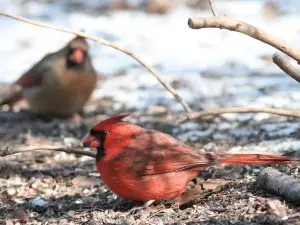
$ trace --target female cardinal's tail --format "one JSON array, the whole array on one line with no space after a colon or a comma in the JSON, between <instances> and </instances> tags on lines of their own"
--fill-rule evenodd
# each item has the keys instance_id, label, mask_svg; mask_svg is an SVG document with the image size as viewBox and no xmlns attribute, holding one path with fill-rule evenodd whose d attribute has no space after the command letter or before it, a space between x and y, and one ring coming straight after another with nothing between
<instances>
[{"instance_id":1,"label":"female cardinal's tail","mask_svg":"<svg viewBox=\"0 0 300 225\"><path fill-rule=\"evenodd\" d=\"M297 161L297 159L285 156L270 155L252 154L236 154L220 153L216 153L216 158L219 158L219 163L238 164L288 164Z\"/></svg>"},{"instance_id":2,"label":"female cardinal's tail","mask_svg":"<svg viewBox=\"0 0 300 225\"><path fill-rule=\"evenodd\" d=\"M15 103L23 98L22 89L19 85L15 84L11 84L2 87L1 85L0 96L0 106L7 104L11 106L13 106Z\"/></svg>"}]
</instances>

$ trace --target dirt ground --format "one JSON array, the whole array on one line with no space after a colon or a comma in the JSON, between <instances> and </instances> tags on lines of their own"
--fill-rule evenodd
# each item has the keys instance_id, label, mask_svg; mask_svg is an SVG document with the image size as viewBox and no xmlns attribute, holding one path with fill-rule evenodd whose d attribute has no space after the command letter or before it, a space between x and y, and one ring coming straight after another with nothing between
<instances>
[{"instance_id":1,"label":"dirt ground","mask_svg":"<svg viewBox=\"0 0 300 225\"><path fill-rule=\"evenodd\" d=\"M0 216L1 224L136 224L217 224L221 225L238 224L297 224L299 219L299 206L264 191L256 183L257 173L266 166L235 166L219 167L214 170L209 169L199 174L199 180L209 179L205 182L213 182L213 178L228 182L217 192L206 195L198 204L189 204L179 207L168 202L159 202L150 207L130 210L140 204L119 198L106 188L96 170L94 159L86 156L77 156L60 152L37 151L13 155L0 158ZM25 112L18 113L6 112L1 112L0 143L2 147L19 148L25 145L59 145L63 144L76 145L94 123L108 116L113 104L111 99L101 99L96 110L87 114L81 119L76 118L66 120L54 119L50 120L38 119L32 115ZM248 128L253 131L246 140L232 135L227 139L222 141L212 138L200 138L188 142L188 144L199 149L205 147L212 146L210 150L223 151L233 146L237 146L274 139L281 139L286 137L271 137L261 131L257 122L250 120L237 125L232 122L225 121L233 124L234 129ZM162 113L152 112L148 111L132 113L129 120L144 127L155 129L168 133L176 137L187 130L173 129L177 126L174 122L177 114L166 110ZM285 166L273 166L285 173L300 179L299 164ZM204 127L213 127L225 120L217 117L216 119L197 122ZM259 123L261 124L275 123L283 119L279 117L272 117ZM285 122L300 123L298 119L284 118ZM123 108L113 114L125 113ZM297 138L297 132L287 136Z\"/></svg>"}]
</instances>

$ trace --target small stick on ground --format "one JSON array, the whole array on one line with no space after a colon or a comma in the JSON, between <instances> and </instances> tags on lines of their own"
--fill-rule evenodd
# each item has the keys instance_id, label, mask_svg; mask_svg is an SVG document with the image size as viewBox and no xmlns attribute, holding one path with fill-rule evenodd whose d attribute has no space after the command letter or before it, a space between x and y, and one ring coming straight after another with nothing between
<instances>
[{"instance_id":1,"label":"small stick on ground","mask_svg":"<svg viewBox=\"0 0 300 225\"><path fill-rule=\"evenodd\" d=\"M300 83L300 71L297 70L291 63L284 59L283 58L280 54L281 53L275 53L272 58L273 58L273 62L283 71L290 76L295 80Z\"/></svg>"},{"instance_id":2,"label":"small stick on ground","mask_svg":"<svg viewBox=\"0 0 300 225\"><path fill-rule=\"evenodd\" d=\"M256 108L236 107L232 107L230 108L226 108L214 109L206 110L199 112L194 112L185 114L185 118L180 119L175 122L179 123L183 123L189 120L200 119L206 118L204 117L218 116L222 114L231 113L267 113L274 114L282 116L289 116L293 117L300 118L300 112L291 110L280 109L263 107L261 108Z\"/></svg>"},{"instance_id":3,"label":"small stick on ground","mask_svg":"<svg viewBox=\"0 0 300 225\"><path fill-rule=\"evenodd\" d=\"M267 33L261 29L247 23L237 20L232 19L225 17L211 17L209 18L189 18L188 23L189 27L193 29L211 28L215 28L226 29L232 31L239 32L272 46L282 52L296 60L300 65L300 52L288 44L276 37Z\"/></svg>"},{"instance_id":4,"label":"small stick on ground","mask_svg":"<svg viewBox=\"0 0 300 225\"><path fill-rule=\"evenodd\" d=\"M131 52L124 49L102 38L98 38L94 36L85 34L85 33L77 31L73 31L73 30L48 24L29 19L22 17L6 13L0 11L0 15L7 17L24 22L30 24L37 26L59 31L67 33L69 33L92 40L98 43L103 44L110 47L122 52L126 54L135 60L143 66L148 69L148 70L163 86L167 91L171 93L176 100L180 103L186 112L191 112L192 110L191 109L178 94L175 89L173 89L170 85L163 81L162 77L156 72L152 66L148 65L140 58Z\"/></svg>"},{"instance_id":5,"label":"small stick on ground","mask_svg":"<svg viewBox=\"0 0 300 225\"><path fill-rule=\"evenodd\" d=\"M59 151L68 153L72 153L74 154L87 156L95 158L96 156L96 152L87 151L80 149L71 148L65 147L60 147L48 145L43 145L45 146L31 146L25 147L18 149L11 149L8 147L7 147L0 149L0 157L4 157L6 156L24 152L35 151Z\"/></svg>"},{"instance_id":6,"label":"small stick on ground","mask_svg":"<svg viewBox=\"0 0 300 225\"><path fill-rule=\"evenodd\" d=\"M258 184L265 190L282 197L287 200L289 201L296 202L300 203L300 181L282 173L275 169L270 167L263 169L259 174L257 180Z\"/></svg>"}]
</instances>

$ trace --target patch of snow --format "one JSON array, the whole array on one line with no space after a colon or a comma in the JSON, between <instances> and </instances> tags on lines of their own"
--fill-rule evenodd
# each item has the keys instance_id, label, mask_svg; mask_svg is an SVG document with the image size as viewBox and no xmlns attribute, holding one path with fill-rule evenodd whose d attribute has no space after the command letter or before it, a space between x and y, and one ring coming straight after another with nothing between
<instances>
[{"instance_id":1,"label":"patch of snow","mask_svg":"<svg viewBox=\"0 0 300 225\"><path fill-rule=\"evenodd\" d=\"M213 133L214 129L210 128L209 129L203 130L193 130L185 132L182 134L178 136L178 139L183 142L192 141L196 141L200 139L198 138L206 138L210 136Z\"/></svg>"},{"instance_id":2,"label":"patch of snow","mask_svg":"<svg viewBox=\"0 0 300 225\"><path fill-rule=\"evenodd\" d=\"M296 123L282 123L280 124L264 124L260 126L268 135L268 136L272 137L277 136L288 136L298 131L299 133L300 129L300 124Z\"/></svg>"},{"instance_id":3,"label":"patch of snow","mask_svg":"<svg viewBox=\"0 0 300 225\"><path fill-rule=\"evenodd\" d=\"M37 196L37 197L31 200L30 203L32 207L40 207L44 208L48 207L51 203L47 201L46 201L39 196Z\"/></svg>"},{"instance_id":4,"label":"patch of snow","mask_svg":"<svg viewBox=\"0 0 300 225\"><path fill-rule=\"evenodd\" d=\"M231 135L235 136L236 137L243 137L248 135L249 133L249 129L247 128L238 128L231 130Z\"/></svg>"},{"instance_id":5,"label":"patch of snow","mask_svg":"<svg viewBox=\"0 0 300 225\"><path fill-rule=\"evenodd\" d=\"M248 153L273 154L282 154L288 151L296 151L300 149L300 142L299 140L291 139L278 139L276 140L268 141L264 141L259 143L244 145L246 146L236 146L229 149L228 152L233 153Z\"/></svg>"}]
</instances>

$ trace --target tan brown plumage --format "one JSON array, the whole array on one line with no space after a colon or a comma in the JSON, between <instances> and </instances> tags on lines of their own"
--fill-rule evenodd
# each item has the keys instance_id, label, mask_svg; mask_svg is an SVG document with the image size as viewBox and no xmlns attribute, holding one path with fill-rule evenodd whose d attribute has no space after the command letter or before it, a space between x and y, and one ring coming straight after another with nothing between
<instances>
[{"instance_id":1,"label":"tan brown plumage","mask_svg":"<svg viewBox=\"0 0 300 225\"><path fill-rule=\"evenodd\" d=\"M13 85L18 85L22 88L9 94L6 94L7 98L1 98L0 105L8 104L11 105L22 98L26 99L29 105L29 110L39 114L46 114L60 116L69 116L77 112L80 112L92 93L96 86L97 76L95 69L93 67L88 51L89 47L85 39L81 37L75 37L63 48L56 52L48 54L20 77Z\"/></svg>"}]
</instances>

